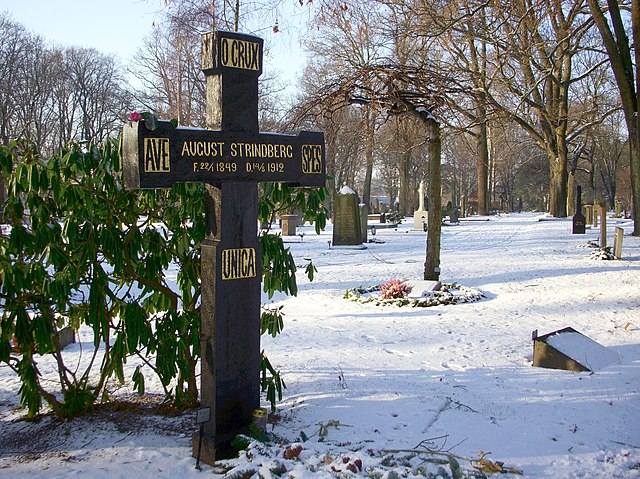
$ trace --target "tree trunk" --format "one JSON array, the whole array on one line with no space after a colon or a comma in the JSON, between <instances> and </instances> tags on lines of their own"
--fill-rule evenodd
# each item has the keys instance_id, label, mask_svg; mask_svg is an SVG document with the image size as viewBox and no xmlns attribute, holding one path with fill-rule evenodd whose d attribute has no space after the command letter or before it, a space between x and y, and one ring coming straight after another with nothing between
<instances>
[{"instance_id":1,"label":"tree trunk","mask_svg":"<svg viewBox=\"0 0 640 479\"><path fill-rule=\"evenodd\" d=\"M7 196L6 181L4 176L1 172L0 175L0 222L3 222L4 204Z\"/></svg>"},{"instance_id":2,"label":"tree trunk","mask_svg":"<svg viewBox=\"0 0 640 479\"><path fill-rule=\"evenodd\" d=\"M410 174L411 150L409 149L402 155L402 159L400 165L400 177L399 200L399 213L403 216L411 215L413 211L409 211L411 202L409 193L410 189Z\"/></svg>"},{"instance_id":3,"label":"tree trunk","mask_svg":"<svg viewBox=\"0 0 640 479\"><path fill-rule=\"evenodd\" d=\"M424 279L436 281L440 278L440 251L441 229L441 152L440 125L434 118L427 118L425 121L427 128L429 158L428 171L429 169L428 199L429 203L428 210L428 224L425 267L424 270Z\"/></svg>"},{"instance_id":4,"label":"tree trunk","mask_svg":"<svg viewBox=\"0 0 640 479\"><path fill-rule=\"evenodd\" d=\"M634 221L633 236L640 236L640 130L638 127L638 106L640 94L640 66L638 63L640 60L640 1L632 0L632 18L633 40L635 63L635 105L634 112L630 113L628 108L625 108L625 116L628 128L630 143L630 166L632 217Z\"/></svg>"},{"instance_id":5,"label":"tree trunk","mask_svg":"<svg viewBox=\"0 0 640 479\"><path fill-rule=\"evenodd\" d=\"M632 216L634 223L633 236L640 236L640 150L640 129L637 128L637 116L636 120L628 127L629 131L630 147L631 198Z\"/></svg>"},{"instance_id":6,"label":"tree trunk","mask_svg":"<svg viewBox=\"0 0 640 479\"><path fill-rule=\"evenodd\" d=\"M374 126L374 121L373 116L370 110L367 110L365 118L366 131L365 154L366 167L362 198L362 203L370 207L371 186L374 160L373 154L374 146L374 133L375 135Z\"/></svg>"},{"instance_id":7,"label":"tree trunk","mask_svg":"<svg viewBox=\"0 0 640 479\"><path fill-rule=\"evenodd\" d=\"M568 174L567 187L567 212L568 216L572 216L576 214L575 208L576 204L575 203L576 198L575 197L575 172L571 170Z\"/></svg>"},{"instance_id":8,"label":"tree trunk","mask_svg":"<svg viewBox=\"0 0 640 479\"><path fill-rule=\"evenodd\" d=\"M632 0L631 4L632 38L632 49L630 46L618 4L615 0L607 0L608 12L610 23L606 20L604 15L605 11L597 0L587 0L596 26L600 32L607 52L620 94L628 132L630 147L630 168L632 215L634 221L633 236L640 236L640 131L638 127L638 108L640 92L640 20L640 0ZM635 57L635 62L632 61L632 51Z\"/></svg>"},{"instance_id":9,"label":"tree trunk","mask_svg":"<svg viewBox=\"0 0 640 479\"><path fill-rule=\"evenodd\" d=\"M550 159L550 192L549 213L554 217L563 218L567 216L567 185L568 181L567 162L566 154L563 155L561 151Z\"/></svg>"},{"instance_id":10,"label":"tree trunk","mask_svg":"<svg viewBox=\"0 0 640 479\"><path fill-rule=\"evenodd\" d=\"M488 181L489 165L489 156L487 124L485 119L478 125L477 149L478 147L477 168L478 196L478 215L489 215L489 209ZM486 111L484 106L478 106L478 118L486 118Z\"/></svg>"},{"instance_id":11,"label":"tree trunk","mask_svg":"<svg viewBox=\"0 0 640 479\"><path fill-rule=\"evenodd\" d=\"M335 132L327 132L326 139L326 170L327 176L331 176L333 179L327 182L327 187L329 191L328 197L332 200L335 196L336 192L339 188L339 184L337 182L341 179L338 178L335 164L336 152L336 136Z\"/></svg>"}]
</instances>

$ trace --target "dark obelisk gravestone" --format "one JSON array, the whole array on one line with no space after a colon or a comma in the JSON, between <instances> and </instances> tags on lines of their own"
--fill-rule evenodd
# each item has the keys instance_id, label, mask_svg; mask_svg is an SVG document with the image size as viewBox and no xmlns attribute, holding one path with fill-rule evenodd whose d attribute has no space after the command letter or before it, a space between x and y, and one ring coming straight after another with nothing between
<instances>
[{"instance_id":1,"label":"dark obelisk gravestone","mask_svg":"<svg viewBox=\"0 0 640 479\"><path fill-rule=\"evenodd\" d=\"M262 71L262 38L227 32L213 32L203 36L202 67L207 83L207 129L174 127L170 122L159 122L157 128L150 130L142 123L130 123L124 127L123 146L125 184L129 188L165 188L177 182L205 182L207 191L206 235L201 247L201 406L205 413L198 415L202 431L194 436L193 454L209 465L230 451L230 443L236 435L246 432L260 401L260 254L257 233L257 182L271 181L303 186L325 186L324 135L316 132L301 132L297 135L258 133L258 78Z\"/></svg>"},{"instance_id":2,"label":"dark obelisk gravestone","mask_svg":"<svg viewBox=\"0 0 640 479\"><path fill-rule=\"evenodd\" d=\"M586 234L586 221L585 217L582 213L582 209L581 196L582 192L581 190L581 186L577 186L576 201L576 212L573 218L573 234Z\"/></svg>"}]
</instances>

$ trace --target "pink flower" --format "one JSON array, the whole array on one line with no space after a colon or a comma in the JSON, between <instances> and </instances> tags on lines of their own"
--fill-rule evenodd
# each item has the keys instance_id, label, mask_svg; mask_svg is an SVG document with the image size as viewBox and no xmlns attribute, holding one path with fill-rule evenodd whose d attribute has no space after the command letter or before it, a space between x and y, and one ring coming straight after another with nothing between
<instances>
[{"instance_id":1,"label":"pink flower","mask_svg":"<svg viewBox=\"0 0 640 479\"><path fill-rule=\"evenodd\" d=\"M403 298L407 297L412 290L412 286L402 282L397 279L392 279L386 283L381 286L381 293L380 295L382 299L396 299Z\"/></svg>"},{"instance_id":2,"label":"pink flower","mask_svg":"<svg viewBox=\"0 0 640 479\"><path fill-rule=\"evenodd\" d=\"M134 111L130 113L129 117L129 121L136 122L140 121L142 119L142 115L136 111Z\"/></svg>"}]
</instances>

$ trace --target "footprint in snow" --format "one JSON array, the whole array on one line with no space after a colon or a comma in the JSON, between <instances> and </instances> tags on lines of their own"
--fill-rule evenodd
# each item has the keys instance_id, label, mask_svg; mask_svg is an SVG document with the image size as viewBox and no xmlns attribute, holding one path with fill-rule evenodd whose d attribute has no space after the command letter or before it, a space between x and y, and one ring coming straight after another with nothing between
<instances>
[{"instance_id":1,"label":"footprint in snow","mask_svg":"<svg viewBox=\"0 0 640 479\"><path fill-rule=\"evenodd\" d=\"M411 351L407 353L401 351L384 348L383 351L393 355L397 355L401 357L408 357L412 356L413 353Z\"/></svg>"},{"instance_id":2,"label":"footprint in snow","mask_svg":"<svg viewBox=\"0 0 640 479\"><path fill-rule=\"evenodd\" d=\"M446 362L444 362L440 364L443 368L450 369L454 371L457 371L462 372L466 370L466 367L456 364L450 364Z\"/></svg>"}]
</instances>

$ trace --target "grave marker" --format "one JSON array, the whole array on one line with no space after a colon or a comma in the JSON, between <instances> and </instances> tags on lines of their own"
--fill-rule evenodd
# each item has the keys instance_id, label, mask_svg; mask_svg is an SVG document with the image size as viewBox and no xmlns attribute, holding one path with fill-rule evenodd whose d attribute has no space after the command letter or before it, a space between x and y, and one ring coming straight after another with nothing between
<instances>
[{"instance_id":1,"label":"grave marker","mask_svg":"<svg viewBox=\"0 0 640 479\"><path fill-rule=\"evenodd\" d=\"M282 236L295 236L297 232L296 229L299 217L296 215L280 215L281 228L281 232Z\"/></svg>"},{"instance_id":2,"label":"grave marker","mask_svg":"<svg viewBox=\"0 0 640 479\"><path fill-rule=\"evenodd\" d=\"M332 243L336 246L351 246L362 245L363 241L362 234L362 227L360 218L359 201L358 195L350 188L345 185L341 189L335 196L334 201L334 214Z\"/></svg>"},{"instance_id":3,"label":"grave marker","mask_svg":"<svg viewBox=\"0 0 640 479\"><path fill-rule=\"evenodd\" d=\"M450 220L449 222L452 224L457 223L459 223L458 210L457 206L453 205L451 207L449 216Z\"/></svg>"},{"instance_id":4,"label":"grave marker","mask_svg":"<svg viewBox=\"0 0 640 479\"><path fill-rule=\"evenodd\" d=\"M418 193L419 204L418 209L414 211L414 225L413 229L418 230L422 230L426 231L427 218L428 214L424 207L424 182L421 180L419 184Z\"/></svg>"},{"instance_id":5,"label":"grave marker","mask_svg":"<svg viewBox=\"0 0 640 479\"><path fill-rule=\"evenodd\" d=\"M616 217L620 217L623 216L624 206L622 201L620 198L616 198L615 201L615 213Z\"/></svg>"},{"instance_id":6,"label":"grave marker","mask_svg":"<svg viewBox=\"0 0 640 479\"><path fill-rule=\"evenodd\" d=\"M218 31L203 35L202 67L207 83L206 129L175 127L169 122L159 122L156 130L148 130L141 121L124 126L123 155L125 185L129 188L167 188L177 182L204 182L207 190L206 236L201 245L201 406L211 409L210 419L202 422L200 430L193 438L193 454L209 465L230 449L230 442L240 433L246 432L260 403L260 253L257 235L257 183L268 181L303 186L325 186L325 151L323 133L303 132L296 135L260 133L258 129L258 78L262 71L262 39L248 35Z\"/></svg>"},{"instance_id":7,"label":"grave marker","mask_svg":"<svg viewBox=\"0 0 640 479\"><path fill-rule=\"evenodd\" d=\"M583 208L583 213L585 217L585 224L591 225L593 222L593 206L591 205L584 205Z\"/></svg>"},{"instance_id":8,"label":"grave marker","mask_svg":"<svg viewBox=\"0 0 640 479\"><path fill-rule=\"evenodd\" d=\"M607 226L606 215L606 207L604 203L599 204L600 222L600 247L604 249L607 245L607 237L606 230Z\"/></svg>"},{"instance_id":9,"label":"grave marker","mask_svg":"<svg viewBox=\"0 0 640 479\"><path fill-rule=\"evenodd\" d=\"M580 185L577 186L576 203L576 208L575 213L573 217L573 234L586 234L586 221L585 217L582 213L582 209L581 198L582 190Z\"/></svg>"},{"instance_id":10,"label":"grave marker","mask_svg":"<svg viewBox=\"0 0 640 479\"><path fill-rule=\"evenodd\" d=\"M614 241L613 254L615 259L622 259L622 249L624 233L624 229L620 227L615 227Z\"/></svg>"}]
</instances>

